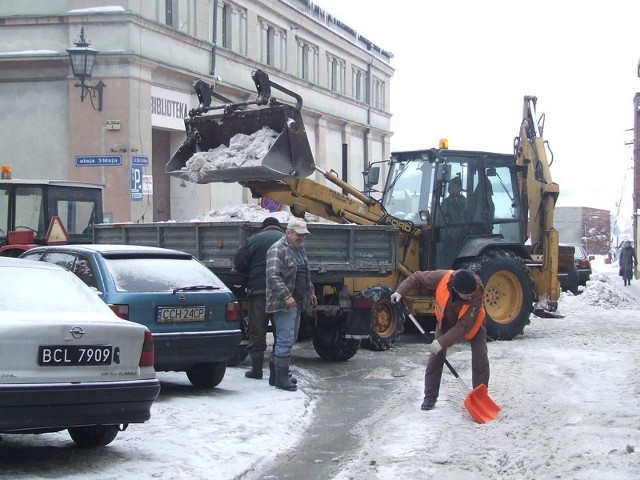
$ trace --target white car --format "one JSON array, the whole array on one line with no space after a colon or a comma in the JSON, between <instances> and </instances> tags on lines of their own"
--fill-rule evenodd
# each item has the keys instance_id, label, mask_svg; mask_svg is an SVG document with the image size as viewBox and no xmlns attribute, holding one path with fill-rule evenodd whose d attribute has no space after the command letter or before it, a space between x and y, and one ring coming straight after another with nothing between
<instances>
[{"instance_id":1,"label":"white car","mask_svg":"<svg viewBox=\"0 0 640 480\"><path fill-rule=\"evenodd\" d=\"M68 429L70 436L79 446L92 447L108 445L130 423L141 423L150 419L150 409L161 388L155 374L153 342L150 331L142 325L119 319L97 294L74 275L60 267L42 262L0 257L0 433L45 433Z\"/></svg>"}]
</instances>

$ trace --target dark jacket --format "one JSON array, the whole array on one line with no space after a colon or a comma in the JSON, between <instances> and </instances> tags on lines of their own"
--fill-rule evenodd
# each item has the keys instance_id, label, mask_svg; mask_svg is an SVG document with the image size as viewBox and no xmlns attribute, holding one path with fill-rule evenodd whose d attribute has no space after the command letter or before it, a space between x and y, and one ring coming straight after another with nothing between
<instances>
[{"instance_id":1,"label":"dark jacket","mask_svg":"<svg viewBox=\"0 0 640 480\"><path fill-rule=\"evenodd\" d=\"M637 266L637 260L635 250L632 246L626 246L621 249L619 260L619 264L621 268L632 268Z\"/></svg>"},{"instance_id":2,"label":"dark jacket","mask_svg":"<svg viewBox=\"0 0 640 480\"><path fill-rule=\"evenodd\" d=\"M482 282L478 276L474 274L477 282L479 286L474 293L470 300L464 301L453 292L450 300L445 308L442 324L442 329L443 335L438 338L439 343L445 349L464 339L465 335L473 328L476 318L478 312L483 303L483 286ZM403 297L412 290L423 289L435 295L435 291L440 281L449 270L436 270L434 271L420 271L413 274L402 282L395 291L400 293ZM466 314L459 319L459 314L463 305L469 305L470 307Z\"/></svg>"},{"instance_id":3,"label":"dark jacket","mask_svg":"<svg viewBox=\"0 0 640 480\"><path fill-rule=\"evenodd\" d=\"M288 308L285 303L286 299L292 296L294 290L297 272L296 262L293 249L296 248L288 240L285 236L277 241L269 250L267 257L267 273L266 311L270 313ZM306 280L303 304L301 308L303 312L311 312L311 306L310 297L314 292L314 288L311 282L311 278L309 265L305 250L302 246L300 250L304 258L306 269Z\"/></svg>"},{"instance_id":4,"label":"dark jacket","mask_svg":"<svg viewBox=\"0 0 640 480\"><path fill-rule=\"evenodd\" d=\"M459 223L463 224L468 223L470 219L466 209L466 198L460 193L456 194L451 194L442 201L442 209L447 223Z\"/></svg>"},{"instance_id":5,"label":"dark jacket","mask_svg":"<svg viewBox=\"0 0 640 480\"><path fill-rule=\"evenodd\" d=\"M278 240L285 234L278 226L272 225L267 227L259 233L252 236L248 239L247 244L239 249L234 258L234 268L236 271L247 275L247 294L262 294L266 292L266 254L270 247Z\"/></svg>"}]
</instances>

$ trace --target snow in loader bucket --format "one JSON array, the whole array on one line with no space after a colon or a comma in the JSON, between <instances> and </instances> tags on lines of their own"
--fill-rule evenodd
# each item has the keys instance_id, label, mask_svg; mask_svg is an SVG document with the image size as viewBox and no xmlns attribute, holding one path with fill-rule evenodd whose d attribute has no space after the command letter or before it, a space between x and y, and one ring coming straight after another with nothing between
<instances>
[{"instance_id":1,"label":"snow in loader bucket","mask_svg":"<svg viewBox=\"0 0 640 480\"><path fill-rule=\"evenodd\" d=\"M300 112L291 106L284 104L277 104L254 109L240 110L228 109L222 114L196 116L185 120L187 138L174 155L164 170L173 176L196 183L233 182L280 179L286 177L307 177L315 171L315 165Z\"/></svg>"}]
</instances>

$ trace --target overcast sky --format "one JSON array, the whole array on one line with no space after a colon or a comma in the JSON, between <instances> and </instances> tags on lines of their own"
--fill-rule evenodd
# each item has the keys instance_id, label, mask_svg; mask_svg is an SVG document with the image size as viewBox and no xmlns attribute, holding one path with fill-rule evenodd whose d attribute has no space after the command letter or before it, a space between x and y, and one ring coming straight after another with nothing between
<instances>
[{"instance_id":1,"label":"overcast sky","mask_svg":"<svg viewBox=\"0 0 640 480\"><path fill-rule=\"evenodd\" d=\"M451 149L483 150L510 153L521 121L524 95L537 95L539 114L547 113L544 135L554 153L553 180L560 185L559 206L584 206L609 210L614 214L622 195L621 216L631 217L633 149L627 143L633 138L634 109L633 98L640 89L637 67L640 56L640 2L612 0L608 2L588 0L577 2L498 0L435 0L397 0L388 3L377 0L319 0L315 3L382 48L393 53L392 65L396 72L391 81L392 151L437 147L439 137L447 137Z\"/></svg>"}]
</instances>

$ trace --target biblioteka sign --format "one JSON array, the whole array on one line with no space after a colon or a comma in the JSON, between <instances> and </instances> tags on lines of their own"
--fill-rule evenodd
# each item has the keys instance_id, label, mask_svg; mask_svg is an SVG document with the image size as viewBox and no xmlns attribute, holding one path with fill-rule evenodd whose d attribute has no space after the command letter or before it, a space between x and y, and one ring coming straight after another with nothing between
<instances>
[{"instance_id":1,"label":"biblioteka sign","mask_svg":"<svg viewBox=\"0 0 640 480\"><path fill-rule=\"evenodd\" d=\"M151 88L151 118L153 127L162 127L180 131L184 131L184 120L188 115L192 102L192 95L185 93L153 86Z\"/></svg>"}]
</instances>

